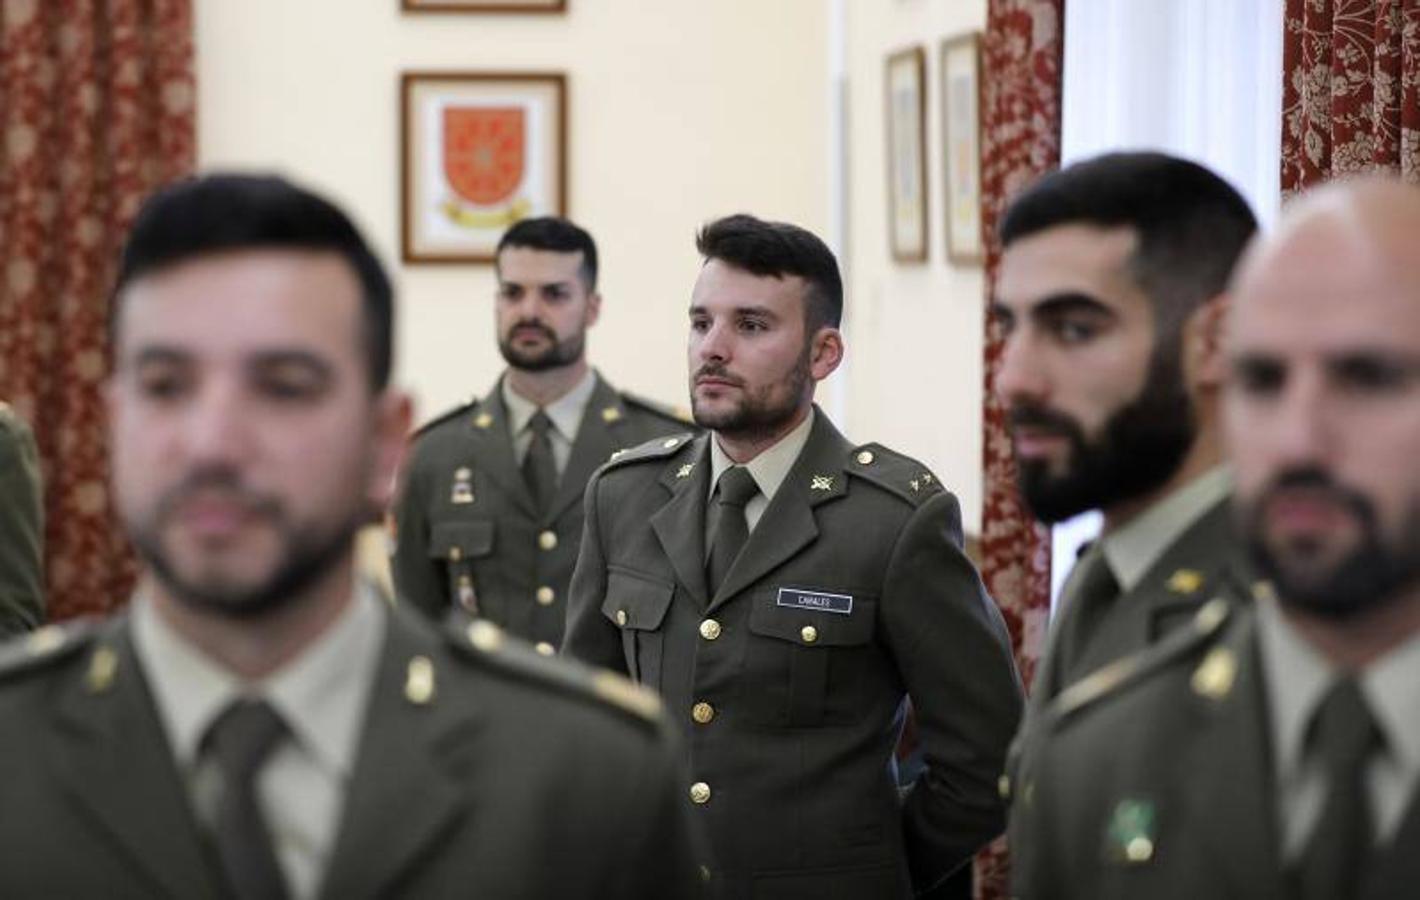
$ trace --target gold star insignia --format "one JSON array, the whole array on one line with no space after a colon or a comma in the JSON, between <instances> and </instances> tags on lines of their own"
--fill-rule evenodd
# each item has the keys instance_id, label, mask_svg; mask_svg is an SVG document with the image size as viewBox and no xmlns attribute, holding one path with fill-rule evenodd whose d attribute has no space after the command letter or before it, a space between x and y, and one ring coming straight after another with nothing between
<instances>
[{"instance_id":1,"label":"gold star insignia","mask_svg":"<svg viewBox=\"0 0 1420 900\"><path fill-rule=\"evenodd\" d=\"M622 413L620 409L614 406L604 408L601 412L601 416L604 422L611 423L619 421L622 417Z\"/></svg>"},{"instance_id":2,"label":"gold star insignia","mask_svg":"<svg viewBox=\"0 0 1420 900\"><path fill-rule=\"evenodd\" d=\"M493 419L490 413L484 412L475 417L474 421L474 425L481 429L487 429L492 425Z\"/></svg>"},{"instance_id":3,"label":"gold star insignia","mask_svg":"<svg viewBox=\"0 0 1420 900\"><path fill-rule=\"evenodd\" d=\"M1175 571L1167 582L1168 589L1178 594L1192 594L1197 592L1203 583L1203 576L1198 570L1184 568Z\"/></svg>"},{"instance_id":4,"label":"gold star insignia","mask_svg":"<svg viewBox=\"0 0 1420 900\"><path fill-rule=\"evenodd\" d=\"M824 491L831 491L833 488L833 476L823 475L813 475L811 481L811 490Z\"/></svg>"},{"instance_id":5,"label":"gold star insignia","mask_svg":"<svg viewBox=\"0 0 1420 900\"><path fill-rule=\"evenodd\" d=\"M1221 700L1227 697L1233 685L1237 669L1237 661L1233 653L1227 648L1219 647L1212 650L1194 672L1191 679L1191 685L1194 691L1201 696L1214 700Z\"/></svg>"},{"instance_id":6,"label":"gold star insignia","mask_svg":"<svg viewBox=\"0 0 1420 900\"><path fill-rule=\"evenodd\" d=\"M694 468L694 464L685 464L679 468L676 474L676 478L681 479L689 477L692 473Z\"/></svg>"},{"instance_id":7,"label":"gold star insignia","mask_svg":"<svg viewBox=\"0 0 1420 900\"><path fill-rule=\"evenodd\" d=\"M921 481L925 484L931 485L934 481L934 476L930 473L924 473L921 477Z\"/></svg>"},{"instance_id":8,"label":"gold star insignia","mask_svg":"<svg viewBox=\"0 0 1420 900\"><path fill-rule=\"evenodd\" d=\"M920 491L920 481L916 479L914 479L908 482L910 487L914 492Z\"/></svg>"}]
</instances>

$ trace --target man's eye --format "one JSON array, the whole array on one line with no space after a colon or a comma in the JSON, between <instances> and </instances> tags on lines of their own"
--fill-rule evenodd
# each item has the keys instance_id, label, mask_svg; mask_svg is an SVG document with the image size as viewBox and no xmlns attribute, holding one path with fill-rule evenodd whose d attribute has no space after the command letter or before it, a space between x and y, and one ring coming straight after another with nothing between
<instances>
[{"instance_id":1,"label":"man's eye","mask_svg":"<svg viewBox=\"0 0 1420 900\"><path fill-rule=\"evenodd\" d=\"M699 317L692 317L690 323L690 327L693 332L699 333L703 333L709 330L710 324L708 319Z\"/></svg>"},{"instance_id":2,"label":"man's eye","mask_svg":"<svg viewBox=\"0 0 1420 900\"><path fill-rule=\"evenodd\" d=\"M188 385L188 380L177 373L146 373L139 376L137 381L139 392L144 396L152 399L163 400L175 399L182 395Z\"/></svg>"},{"instance_id":3,"label":"man's eye","mask_svg":"<svg viewBox=\"0 0 1420 900\"><path fill-rule=\"evenodd\" d=\"M1284 367L1278 363L1260 360L1244 360L1235 364L1233 371L1233 382L1242 393L1261 396L1275 394L1280 391L1286 380L1286 373Z\"/></svg>"},{"instance_id":4,"label":"man's eye","mask_svg":"<svg viewBox=\"0 0 1420 900\"><path fill-rule=\"evenodd\" d=\"M1404 389L1417 380L1417 367L1406 362L1373 357L1358 357L1339 361L1332 368L1332 377L1339 388L1350 393L1363 394L1387 393Z\"/></svg>"},{"instance_id":5,"label":"man's eye","mask_svg":"<svg viewBox=\"0 0 1420 900\"><path fill-rule=\"evenodd\" d=\"M1076 318L1063 318L1052 323L1051 329L1056 338L1063 343L1070 344L1075 344L1087 342L1095 338L1099 333L1100 329L1097 323L1088 320Z\"/></svg>"},{"instance_id":6,"label":"man's eye","mask_svg":"<svg viewBox=\"0 0 1420 900\"><path fill-rule=\"evenodd\" d=\"M768 326L763 320L755 319L742 319L739 324L740 330L748 332L761 332L767 330Z\"/></svg>"}]
</instances>

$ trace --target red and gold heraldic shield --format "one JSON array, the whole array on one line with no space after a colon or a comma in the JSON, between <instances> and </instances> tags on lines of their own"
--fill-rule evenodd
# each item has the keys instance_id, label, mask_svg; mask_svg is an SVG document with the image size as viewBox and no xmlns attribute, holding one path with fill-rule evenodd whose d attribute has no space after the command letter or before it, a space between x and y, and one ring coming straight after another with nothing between
<instances>
[{"instance_id":1,"label":"red and gold heraldic shield","mask_svg":"<svg viewBox=\"0 0 1420 900\"><path fill-rule=\"evenodd\" d=\"M455 192L466 201L481 206L491 206L507 202L522 182L525 165L525 111L521 108L466 107L447 107L443 113L443 162L446 179Z\"/></svg>"}]
</instances>

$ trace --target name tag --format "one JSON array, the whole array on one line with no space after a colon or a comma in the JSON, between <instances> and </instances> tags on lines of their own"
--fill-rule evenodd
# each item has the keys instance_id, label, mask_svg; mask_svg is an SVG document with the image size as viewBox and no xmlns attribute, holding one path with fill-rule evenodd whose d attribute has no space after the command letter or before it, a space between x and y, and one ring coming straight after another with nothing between
<instances>
[{"instance_id":1,"label":"name tag","mask_svg":"<svg viewBox=\"0 0 1420 900\"><path fill-rule=\"evenodd\" d=\"M776 606L805 610L834 613L847 615L851 613L853 604L853 596L788 588L781 588L777 594Z\"/></svg>"}]
</instances>

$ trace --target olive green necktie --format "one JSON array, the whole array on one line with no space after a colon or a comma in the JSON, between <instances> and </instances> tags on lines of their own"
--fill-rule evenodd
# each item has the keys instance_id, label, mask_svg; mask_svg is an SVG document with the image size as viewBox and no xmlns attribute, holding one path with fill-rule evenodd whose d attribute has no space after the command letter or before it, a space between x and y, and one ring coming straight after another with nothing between
<instances>
[{"instance_id":1,"label":"olive green necktie","mask_svg":"<svg viewBox=\"0 0 1420 900\"><path fill-rule=\"evenodd\" d=\"M278 863L267 826L257 801L255 777L286 731L285 724L271 706L262 700L243 699L235 702L216 720L207 733L205 745L221 772L223 784L214 825L215 843L226 880L236 900L283 900L287 895L285 880Z\"/></svg>"},{"instance_id":2,"label":"olive green necktie","mask_svg":"<svg viewBox=\"0 0 1420 900\"><path fill-rule=\"evenodd\" d=\"M722 473L717 485L718 519L712 541L707 570L708 587L712 598L716 593L748 538L748 525L745 514L745 505L760 491L748 469L735 465Z\"/></svg>"},{"instance_id":3,"label":"olive green necktie","mask_svg":"<svg viewBox=\"0 0 1420 900\"><path fill-rule=\"evenodd\" d=\"M1360 886L1373 840L1369 796L1365 775L1367 765L1383 739L1355 679L1343 678L1338 680L1316 711L1308 736L1308 750L1324 765L1328 787L1324 807L1295 871L1298 896L1306 900L1347 900L1361 896Z\"/></svg>"},{"instance_id":4,"label":"olive green necktie","mask_svg":"<svg viewBox=\"0 0 1420 900\"><path fill-rule=\"evenodd\" d=\"M523 477L534 500L540 515L546 515L554 502L558 479L550 436L551 420L540 407L530 419L528 425L532 435L522 466Z\"/></svg>"}]
</instances>

